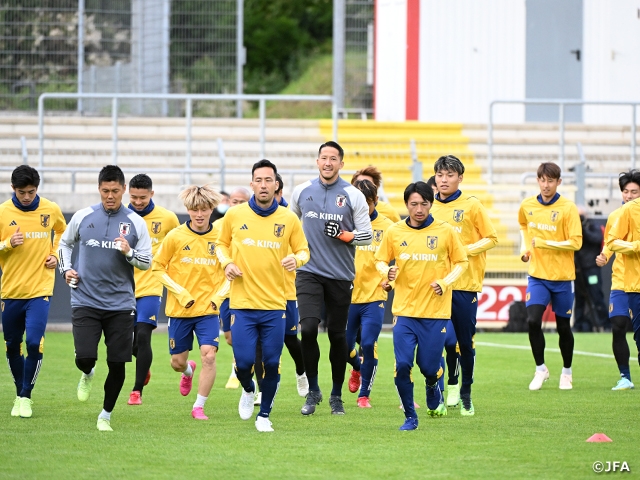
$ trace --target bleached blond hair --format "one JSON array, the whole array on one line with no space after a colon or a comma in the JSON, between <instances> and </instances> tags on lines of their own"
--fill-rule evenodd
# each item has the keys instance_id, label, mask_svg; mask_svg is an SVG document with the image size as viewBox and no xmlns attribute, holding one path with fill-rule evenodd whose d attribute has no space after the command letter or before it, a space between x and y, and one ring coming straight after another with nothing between
<instances>
[{"instance_id":1,"label":"bleached blond hair","mask_svg":"<svg viewBox=\"0 0 640 480\"><path fill-rule=\"evenodd\" d=\"M222 196L209 185L198 186L196 185L190 185L180 192L179 196L187 210L200 210L215 209L221 200Z\"/></svg>"}]
</instances>

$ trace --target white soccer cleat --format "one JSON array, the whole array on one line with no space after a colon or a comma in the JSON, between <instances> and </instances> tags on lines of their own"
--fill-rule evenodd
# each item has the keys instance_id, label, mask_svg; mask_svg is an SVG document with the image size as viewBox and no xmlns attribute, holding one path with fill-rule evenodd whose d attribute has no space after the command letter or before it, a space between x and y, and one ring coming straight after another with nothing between
<instances>
[{"instance_id":1,"label":"white soccer cleat","mask_svg":"<svg viewBox=\"0 0 640 480\"><path fill-rule=\"evenodd\" d=\"M529 386L529 390L540 390L544 382L549 379L549 372L547 368L543 371L536 371L534 377Z\"/></svg>"},{"instance_id":2,"label":"white soccer cleat","mask_svg":"<svg viewBox=\"0 0 640 480\"><path fill-rule=\"evenodd\" d=\"M259 416L256 419L255 423L256 429L260 432L273 432L274 430L272 427L272 423L268 418Z\"/></svg>"},{"instance_id":3,"label":"white soccer cleat","mask_svg":"<svg viewBox=\"0 0 640 480\"><path fill-rule=\"evenodd\" d=\"M238 411L241 419L247 420L253 416L254 409L255 392L247 392L242 388L242 392L238 407Z\"/></svg>"},{"instance_id":4,"label":"white soccer cleat","mask_svg":"<svg viewBox=\"0 0 640 480\"><path fill-rule=\"evenodd\" d=\"M299 396L304 397L308 394L309 391L309 387L308 380L305 372L301 375L297 375L296 373L297 385L297 389Z\"/></svg>"},{"instance_id":5,"label":"white soccer cleat","mask_svg":"<svg viewBox=\"0 0 640 480\"><path fill-rule=\"evenodd\" d=\"M559 389L565 390L569 390L572 389L572 375L562 374L560 378L559 387Z\"/></svg>"}]
</instances>

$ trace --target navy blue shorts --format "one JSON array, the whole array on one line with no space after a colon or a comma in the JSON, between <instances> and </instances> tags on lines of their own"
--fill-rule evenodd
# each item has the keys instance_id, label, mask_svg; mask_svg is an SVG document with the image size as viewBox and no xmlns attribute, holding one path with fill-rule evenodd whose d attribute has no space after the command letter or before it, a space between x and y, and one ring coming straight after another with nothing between
<instances>
[{"instance_id":1,"label":"navy blue shorts","mask_svg":"<svg viewBox=\"0 0 640 480\"><path fill-rule=\"evenodd\" d=\"M626 292L619 290L611 290L610 294L609 313L609 318L613 317L618 316L630 317L630 310L628 294Z\"/></svg>"},{"instance_id":2,"label":"navy blue shorts","mask_svg":"<svg viewBox=\"0 0 640 480\"><path fill-rule=\"evenodd\" d=\"M200 347L207 345L218 347L219 327L219 322L218 315L208 315L204 316L189 318L169 318L168 327L170 355L179 354L193 349L193 336L195 332Z\"/></svg>"},{"instance_id":3,"label":"navy blue shorts","mask_svg":"<svg viewBox=\"0 0 640 480\"><path fill-rule=\"evenodd\" d=\"M49 297L39 297L31 299L8 299L2 300L2 323L5 342L8 351L11 347L20 348L25 332L27 344L40 343L40 353L42 353L47 322L50 305Z\"/></svg>"},{"instance_id":4,"label":"navy blue shorts","mask_svg":"<svg viewBox=\"0 0 640 480\"><path fill-rule=\"evenodd\" d=\"M146 323L151 324L155 329L157 326L157 317L158 317L162 298L158 296L147 296L136 299L136 323Z\"/></svg>"},{"instance_id":5,"label":"navy blue shorts","mask_svg":"<svg viewBox=\"0 0 640 480\"><path fill-rule=\"evenodd\" d=\"M393 331L393 341L397 367L406 365L413 368L414 357L422 373L426 376L436 375L439 379L443 373L441 361L447 327L449 321L445 319L426 319L398 316Z\"/></svg>"},{"instance_id":6,"label":"navy blue shorts","mask_svg":"<svg viewBox=\"0 0 640 480\"><path fill-rule=\"evenodd\" d=\"M298 331L299 321L299 312L298 307L297 300L288 300L286 307L286 318L285 335L297 335Z\"/></svg>"},{"instance_id":7,"label":"navy blue shorts","mask_svg":"<svg viewBox=\"0 0 640 480\"><path fill-rule=\"evenodd\" d=\"M229 305L229 298L226 298L222 303L219 310L220 314L219 316L220 320L220 326L223 332L231 332L231 327L230 323L231 319L231 315Z\"/></svg>"},{"instance_id":8,"label":"navy blue shorts","mask_svg":"<svg viewBox=\"0 0 640 480\"><path fill-rule=\"evenodd\" d=\"M528 279L528 283L526 291L526 306L539 305L546 306L551 303L553 312L560 317L571 317L574 300L574 281L554 281L538 279L530 276Z\"/></svg>"}]
</instances>

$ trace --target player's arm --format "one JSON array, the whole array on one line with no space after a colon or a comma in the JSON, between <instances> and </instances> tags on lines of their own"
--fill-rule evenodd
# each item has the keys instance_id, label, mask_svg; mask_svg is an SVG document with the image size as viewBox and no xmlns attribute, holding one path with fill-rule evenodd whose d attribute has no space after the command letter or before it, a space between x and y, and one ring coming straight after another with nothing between
<instances>
[{"instance_id":1,"label":"player's arm","mask_svg":"<svg viewBox=\"0 0 640 480\"><path fill-rule=\"evenodd\" d=\"M71 258L74 246L79 239L79 229L80 223L84 215L81 215L81 210L80 212L76 212L60 237L58 247L58 256L59 260L58 265L60 273L64 275L67 271L72 269Z\"/></svg>"},{"instance_id":2,"label":"player's arm","mask_svg":"<svg viewBox=\"0 0 640 480\"><path fill-rule=\"evenodd\" d=\"M65 230L67 226L66 222L62 213L57 204L53 213L54 221L52 227L54 233L53 238L52 247L49 256L54 258L56 263L58 262L59 248L60 241L61 237ZM50 268L55 268L55 264L54 266Z\"/></svg>"},{"instance_id":3,"label":"player's arm","mask_svg":"<svg viewBox=\"0 0 640 480\"><path fill-rule=\"evenodd\" d=\"M596 258L596 265L601 267L607 264L613 255L613 252L607 247L605 242L602 251ZM605 228L604 235L604 241L606 242L608 236L611 229L612 221L610 216L607 221Z\"/></svg>"},{"instance_id":4,"label":"player's arm","mask_svg":"<svg viewBox=\"0 0 640 480\"><path fill-rule=\"evenodd\" d=\"M390 240L390 233L392 229L390 227L385 233L379 248L375 253L374 260L376 269L384 280L395 280L395 275L397 275L398 267L390 267L389 264L395 257L392 240ZM389 272L391 271L393 279L390 278Z\"/></svg>"},{"instance_id":5,"label":"player's arm","mask_svg":"<svg viewBox=\"0 0 640 480\"><path fill-rule=\"evenodd\" d=\"M299 268L308 262L310 253L307 241L302 228L301 222L296 217L292 223L293 225L292 233L290 237L290 249L293 252L284 258L291 258L295 259L295 268Z\"/></svg>"},{"instance_id":6,"label":"player's arm","mask_svg":"<svg viewBox=\"0 0 640 480\"><path fill-rule=\"evenodd\" d=\"M623 208L622 212L618 219L616 220L606 238L606 247L612 251L623 254L631 254L640 252L640 240L632 241L626 241L630 232L630 212L629 208Z\"/></svg>"},{"instance_id":7,"label":"player's arm","mask_svg":"<svg viewBox=\"0 0 640 480\"><path fill-rule=\"evenodd\" d=\"M353 217L355 230L351 232L342 230L338 222L334 220L330 220L325 223L324 234L330 237L338 239L346 243L357 246L363 245L370 245L373 240L373 234L365 196L361 192L354 188L354 190L350 196L353 212Z\"/></svg>"},{"instance_id":8,"label":"player's arm","mask_svg":"<svg viewBox=\"0 0 640 480\"><path fill-rule=\"evenodd\" d=\"M532 245L536 248L563 251L575 251L580 250L582 243L582 227L576 205L571 204L566 220L566 231L569 238L564 240L545 240L536 236L532 241Z\"/></svg>"},{"instance_id":9,"label":"player's arm","mask_svg":"<svg viewBox=\"0 0 640 480\"><path fill-rule=\"evenodd\" d=\"M167 236L162 243L152 261L151 267L152 273L157 280L165 286L170 293L174 295L181 306L188 308L194 303L194 299L190 292L175 280L169 276L167 270L176 248L176 244L171 237Z\"/></svg>"},{"instance_id":10,"label":"player's arm","mask_svg":"<svg viewBox=\"0 0 640 480\"><path fill-rule=\"evenodd\" d=\"M521 204L518 215L518 219L520 227L520 233L521 239L520 252L521 260L524 262L528 262L530 258L530 253L531 239L529 235L527 222L526 217L526 212Z\"/></svg>"},{"instance_id":11,"label":"player's arm","mask_svg":"<svg viewBox=\"0 0 640 480\"><path fill-rule=\"evenodd\" d=\"M152 255L151 240L146 224L137 214L133 214L130 218L135 227L138 238L135 248L130 247L126 239L121 235L120 238L113 240L120 243L120 249L124 254L127 261L132 266L141 270L148 270L151 266Z\"/></svg>"},{"instance_id":12,"label":"player's arm","mask_svg":"<svg viewBox=\"0 0 640 480\"><path fill-rule=\"evenodd\" d=\"M242 276L242 272L234 262L231 255L232 229L233 213L230 211L218 222L222 222L216 246L216 254L221 266L225 273L227 280L231 281L238 277Z\"/></svg>"},{"instance_id":13,"label":"player's arm","mask_svg":"<svg viewBox=\"0 0 640 480\"><path fill-rule=\"evenodd\" d=\"M299 205L299 199L302 189L300 186L295 188L292 194L291 199L289 203L289 208L299 219L302 218L302 212Z\"/></svg>"},{"instance_id":14,"label":"player's arm","mask_svg":"<svg viewBox=\"0 0 640 480\"><path fill-rule=\"evenodd\" d=\"M472 217L474 226L482 238L475 243L464 246L467 256L474 256L491 249L497 245L498 239L496 231L490 219L486 210L482 204L478 203L474 208Z\"/></svg>"},{"instance_id":15,"label":"player's arm","mask_svg":"<svg viewBox=\"0 0 640 480\"><path fill-rule=\"evenodd\" d=\"M468 268L468 259L464 247L460 241L459 236L450 231L447 242L448 254L452 268L448 275L442 279L438 279L434 282L440 287L442 294L453 285Z\"/></svg>"}]
</instances>

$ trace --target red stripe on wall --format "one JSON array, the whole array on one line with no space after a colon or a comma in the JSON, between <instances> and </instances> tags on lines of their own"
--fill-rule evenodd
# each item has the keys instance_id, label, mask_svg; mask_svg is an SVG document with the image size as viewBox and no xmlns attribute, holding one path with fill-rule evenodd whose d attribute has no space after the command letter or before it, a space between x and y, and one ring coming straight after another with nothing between
<instances>
[{"instance_id":1,"label":"red stripe on wall","mask_svg":"<svg viewBox=\"0 0 640 480\"><path fill-rule=\"evenodd\" d=\"M419 82L419 41L420 19L420 0L407 0L407 30L406 75L406 120L418 120Z\"/></svg>"}]
</instances>

